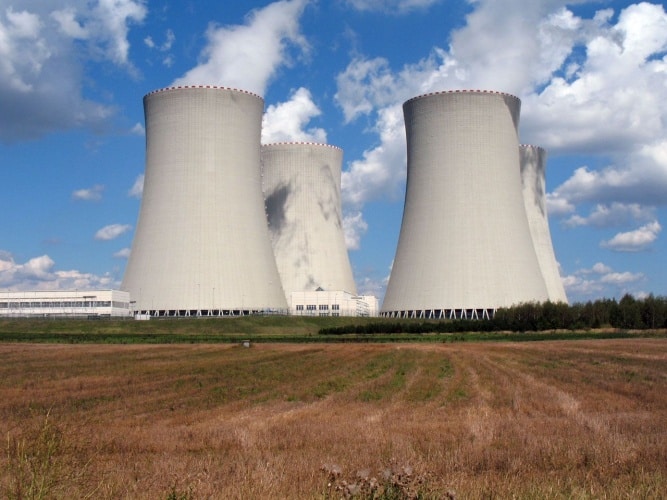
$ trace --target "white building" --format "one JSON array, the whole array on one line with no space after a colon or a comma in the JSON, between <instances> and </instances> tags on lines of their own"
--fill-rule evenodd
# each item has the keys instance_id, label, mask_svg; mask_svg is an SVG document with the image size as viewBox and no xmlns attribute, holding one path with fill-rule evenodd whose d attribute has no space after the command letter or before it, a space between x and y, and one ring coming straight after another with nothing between
<instances>
[{"instance_id":1,"label":"white building","mask_svg":"<svg viewBox=\"0 0 667 500\"><path fill-rule=\"evenodd\" d=\"M287 297L293 292L311 291L320 288L328 290L344 290L356 295L356 288L345 242L342 218L341 197L341 171L343 152L340 148L325 144L300 142L302 143L279 143L263 145L261 151L263 186L272 245L283 288Z\"/></svg>"},{"instance_id":2,"label":"white building","mask_svg":"<svg viewBox=\"0 0 667 500\"><path fill-rule=\"evenodd\" d=\"M317 290L313 291L292 292L290 295L290 314L298 316L341 316L374 317L378 315L378 302L376 297L372 296L361 296L342 291L334 291Z\"/></svg>"},{"instance_id":3,"label":"white building","mask_svg":"<svg viewBox=\"0 0 667 500\"><path fill-rule=\"evenodd\" d=\"M452 91L427 94L407 100L403 105L407 142L407 182L404 211L398 245L381 313L385 316L434 318L487 317L500 307L508 307L522 302L545 301L548 295L533 244L523 201L520 169L518 131L520 100L508 94L486 91Z\"/></svg>"},{"instance_id":4,"label":"white building","mask_svg":"<svg viewBox=\"0 0 667 500\"><path fill-rule=\"evenodd\" d=\"M0 317L72 317L89 318L107 317L122 318L131 316L131 306L129 292L117 290L87 290L85 291L0 291Z\"/></svg>"},{"instance_id":5,"label":"white building","mask_svg":"<svg viewBox=\"0 0 667 500\"><path fill-rule=\"evenodd\" d=\"M541 147L530 145L520 145L521 174L523 190L523 197L532 239L547 289L549 300L553 302L562 302L567 303L567 298L561 278L554 252L550 233L546 203L545 171L546 167L546 151Z\"/></svg>"},{"instance_id":6,"label":"white building","mask_svg":"<svg viewBox=\"0 0 667 500\"><path fill-rule=\"evenodd\" d=\"M130 292L138 313L153 316L202 316L239 315L257 312L287 312L287 300L282 288L271 246L262 191L260 165L260 135L264 102L261 97L245 91L211 86L167 87L144 96L146 131L146 164L143 196L131 252L121 288Z\"/></svg>"}]
</instances>

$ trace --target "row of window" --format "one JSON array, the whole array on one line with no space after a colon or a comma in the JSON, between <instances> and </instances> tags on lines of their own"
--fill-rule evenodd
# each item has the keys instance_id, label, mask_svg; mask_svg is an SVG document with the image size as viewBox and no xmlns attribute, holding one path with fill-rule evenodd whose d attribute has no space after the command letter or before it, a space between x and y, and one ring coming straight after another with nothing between
<instances>
[{"instance_id":1,"label":"row of window","mask_svg":"<svg viewBox=\"0 0 667 500\"><path fill-rule=\"evenodd\" d=\"M306 305L306 310L310 311L314 311L318 309L318 306L320 311L329 311L329 304L320 304L319 306L312 304ZM332 304L331 309L336 311L340 310L340 304ZM296 305L295 308L298 311L304 311L304 305Z\"/></svg>"},{"instance_id":2,"label":"row of window","mask_svg":"<svg viewBox=\"0 0 667 500\"><path fill-rule=\"evenodd\" d=\"M105 307L112 307L112 301L29 301L16 302L12 301L0 301L0 309L14 309L37 308L82 308ZM113 307L122 308L127 308L129 304L125 302L113 301Z\"/></svg>"}]
</instances>

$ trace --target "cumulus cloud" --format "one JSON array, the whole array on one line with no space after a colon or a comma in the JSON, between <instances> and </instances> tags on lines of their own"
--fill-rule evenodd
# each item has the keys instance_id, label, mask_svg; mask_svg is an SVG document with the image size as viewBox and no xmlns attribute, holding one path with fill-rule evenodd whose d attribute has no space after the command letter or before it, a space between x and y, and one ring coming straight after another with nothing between
<instances>
[{"instance_id":1,"label":"cumulus cloud","mask_svg":"<svg viewBox=\"0 0 667 500\"><path fill-rule=\"evenodd\" d=\"M136 198L141 198L143 193L144 181L144 174L140 174L136 179L133 185L128 192L128 196Z\"/></svg>"},{"instance_id":2,"label":"cumulus cloud","mask_svg":"<svg viewBox=\"0 0 667 500\"><path fill-rule=\"evenodd\" d=\"M598 262L590 268L581 269L570 275L563 276L562 281L568 296L570 300L579 301L591 300L602 295L612 297L614 296L619 297L627 293L638 293L633 287L646 279L644 273L620 272L614 271L611 267L603 263Z\"/></svg>"},{"instance_id":3,"label":"cumulus cloud","mask_svg":"<svg viewBox=\"0 0 667 500\"><path fill-rule=\"evenodd\" d=\"M99 240L106 241L114 239L129 231L132 227L131 225L123 224L112 224L104 227L98 230L95 235L93 239Z\"/></svg>"},{"instance_id":4,"label":"cumulus cloud","mask_svg":"<svg viewBox=\"0 0 667 500\"><path fill-rule=\"evenodd\" d=\"M647 249L651 244L655 242L661 229L661 225L656 221L653 221L633 231L619 233L609 240L601 242L601 246L615 251L626 252L634 252Z\"/></svg>"},{"instance_id":5,"label":"cumulus cloud","mask_svg":"<svg viewBox=\"0 0 667 500\"><path fill-rule=\"evenodd\" d=\"M206 33L207 43L200 57L202 62L172 84L177 85L189 85L206 84L240 88L263 96L268 84L280 66L291 63L292 54L289 49L294 48L301 53L307 53L309 47L307 42L300 32L299 20L306 4L306 0L282 0L270 4L264 8L251 11L248 15L246 24L220 27L214 24L210 25Z\"/></svg>"},{"instance_id":6,"label":"cumulus cloud","mask_svg":"<svg viewBox=\"0 0 667 500\"><path fill-rule=\"evenodd\" d=\"M0 251L0 288L9 289L17 291L28 290L70 290L77 289L81 290L103 288L111 288L119 285L110 275L100 276L75 270L59 271L54 270L55 262L47 255L32 258L24 263L17 263L9 253Z\"/></svg>"},{"instance_id":7,"label":"cumulus cloud","mask_svg":"<svg viewBox=\"0 0 667 500\"><path fill-rule=\"evenodd\" d=\"M98 0L94 2L83 0L72 0L65 9L58 0L45 0L38 3L30 3L30 8L7 7L0 10L0 141L9 142L36 138L51 131L76 127L100 128L114 112L114 107L84 97L84 66L90 59L102 62L109 61L130 72L134 72L129 56L128 30L131 24L142 22L147 12L143 0Z\"/></svg>"},{"instance_id":8,"label":"cumulus cloud","mask_svg":"<svg viewBox=\"0 0 667 500\"><path fill-rule=\"evenodd\" d=\"M320 115L321 111L313 101L309 90L302 87L292 93L289 100L285 102L268 106L262 120L261 140L263 144L278 142L315 142L326 143L327 138L326 133L323 129L314 127L306 128L311 119Z\"/></svg>"},{"instance_id":9,"label":"cumulus cloud","mask_svg":"<svg viewBox=\"0 0 667 500\"><path fill-rule=\"evenodd\" d=\"M90 188L87 188L76 190L72 193L72 198L76 200L89 201L100 201L102 198L102 194L104 190L104 185L95 185Z\"/></svg>"},{"instance_id":10,"label":"cumulus cloud","mask_svg":"<svg viewBox=\"0 0 667 500\"><path fill-rule=\"evenodd\" d=\"M644 207L637 203L627 204L614 202L609 205L601 204L596 205L589 215L585 217L574 214L563 223L570 227L585 226L606 227L619 226L638 221L647 221L655 218L655 207Z\"/></svg>"}]
</instances>

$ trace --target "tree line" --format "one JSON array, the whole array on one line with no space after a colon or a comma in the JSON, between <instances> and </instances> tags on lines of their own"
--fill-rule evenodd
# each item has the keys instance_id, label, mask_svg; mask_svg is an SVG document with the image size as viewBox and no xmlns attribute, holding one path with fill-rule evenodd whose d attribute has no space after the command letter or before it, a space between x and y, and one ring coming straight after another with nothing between
<instances>
[{"instance_id":1,"label":"tree line","mask_svg":"<svg viewBox=\"0 0 667 500\"><path fill-rule=\"evenodd\" d=\"M492 319L476 320L454 320L426 321L406 320L398 322L381 321L360 325L351 325L320 329L319 333L324 335L357 334L382 334L405 333L411 334L508 331L576 330L603 328L638 329L656 329L667 328L667 297L657 297L652 295L639 299L627 294L618 301L614 299L600 299L583 303L570 304L550 302L538 303L525 303L510 307L497 309Z\"/></svg>"}]
</instances>

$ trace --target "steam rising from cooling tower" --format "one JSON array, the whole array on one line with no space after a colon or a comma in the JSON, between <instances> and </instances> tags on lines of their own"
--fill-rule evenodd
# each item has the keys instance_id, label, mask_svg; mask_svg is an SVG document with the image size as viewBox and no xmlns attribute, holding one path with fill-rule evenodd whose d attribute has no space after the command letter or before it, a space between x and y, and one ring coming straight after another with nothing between
<instances>
[{"instance_id":1,"label":"steam rising from cooling tower","mask_svg":"<svg viewBox=\"0 0 667 500\"><path fill-rule=\"evenodd\" d=\"M498 308L523 302L548 300L547 290L534 248L523 202L519 161L518 127L520 108L520 99L507 94L479 91L454 91L429 94L409 99L403 106L407 140L408 164L405 206L397 250L382 309L383 315L406 317L482 317Z\"/></svg>"},{"instance_id":2,"label":"steam rising from cooling tower","mask_svg":"<svg viewBox=\"0 0 667 500\"><path fill-rule=\"evenodd\" d=\"M356 295L356 288L345 244L342 223L341 196L341 170L343 151L339 148L324 144L310 143L278 143L261 146L262 171L269 225L274 253L285 293L289 297L291 292L313 291L319 288L326 290L343 290Z\"/></svg>"},{"instance_id":3,"label":"steam rising from cooling tower","mask_svg":"<svg viewBox=\"0 0 667 500\"><path fill-rule=\"evenodd\" d=\"M133 310L151 311L153 315L226 314L247 310L286 309L287 305L273 255L264 209L260 169L260 138L263 98L241 90L201 86L168 88L144 96L146 128L146 164L144 192L131 254L122 285L136 303Z\"/></svg>"},{"instance_id":4,"label":"steam rising from cooling tower","mask_svg":"<svg viewBox=\"0 0 667 500\"><path fill-rule=\"evenodd\" d=\"M524 203L534 246L546 285L550 302L568 302L560 276L554 252L549 228L546 205L545 177L546 163L546 151L541 147L529 145L520 145L520 161Z\"/></svg>"}]
</instances>

